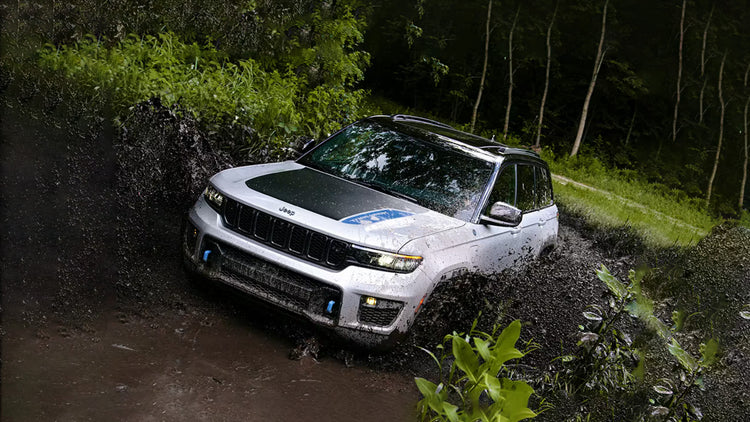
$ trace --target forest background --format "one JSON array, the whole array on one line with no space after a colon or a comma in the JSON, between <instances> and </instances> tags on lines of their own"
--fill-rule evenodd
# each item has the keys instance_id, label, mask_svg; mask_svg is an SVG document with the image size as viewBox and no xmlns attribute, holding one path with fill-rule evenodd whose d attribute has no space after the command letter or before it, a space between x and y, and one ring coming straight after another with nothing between
<instances>
[{"instance_id":1,"label":"forest background","mask_svg":"<svg viewBox=\"0 0 750 422\"><path fill-rule=\"evenodd\" d=\"M280 156L306 138L320 138L359 117L375 113L408 111L450 122L468 130L509 143L539 147L549 160L606 169L720 217L740 216L747 207L747 116L750 103L748 36L749 2L608 0L462 1L317 1L301 0L226 2L155 0L147 2L74 0L67 2L18 2L2 4L2 89L18 89L20 97L33 90L60 91L58 102L80 102L106 111L117 122L123 122L134 105L152 98L196 116L208 131L215 132L223 148L245 157Z\"/></svg>"}]
</instances>

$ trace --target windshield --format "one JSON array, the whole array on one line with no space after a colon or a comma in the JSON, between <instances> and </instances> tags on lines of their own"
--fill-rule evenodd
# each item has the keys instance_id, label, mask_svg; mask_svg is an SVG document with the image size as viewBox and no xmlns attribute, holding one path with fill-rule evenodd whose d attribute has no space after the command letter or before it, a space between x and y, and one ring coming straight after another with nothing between
<instances>
[{"instance_id":1,"label":"windshield","mask_svg":"<svg viewBox=\"0 0 750 422\"><path fill-rule=\"evenodd\" d=\"M467 221L471 219L491 176L495 164L472 156L447 142L435 141L424 141L373 122L364 121L347 128L299 160L299 163L342 178L397 196L438 212Z\"/></svg>"}]
</instances>

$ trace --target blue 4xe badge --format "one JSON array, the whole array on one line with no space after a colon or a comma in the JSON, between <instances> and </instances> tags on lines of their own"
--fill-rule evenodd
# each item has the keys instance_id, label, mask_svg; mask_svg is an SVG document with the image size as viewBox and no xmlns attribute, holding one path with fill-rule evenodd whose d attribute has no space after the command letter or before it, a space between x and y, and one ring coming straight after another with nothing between
<instances>
[{"instance_id":1,"label":"blue 4xe badge","mask_svg":"<svg viewBox=\"0 0 750 422\"><path fill-rule=\"evenodd\" d=\"M371 211L347 217L341 221L346 224L365 225L387 220L413 215L413 213L409 212L391 209L383 209L381 210Z\"/></svg>"}]
</instances>

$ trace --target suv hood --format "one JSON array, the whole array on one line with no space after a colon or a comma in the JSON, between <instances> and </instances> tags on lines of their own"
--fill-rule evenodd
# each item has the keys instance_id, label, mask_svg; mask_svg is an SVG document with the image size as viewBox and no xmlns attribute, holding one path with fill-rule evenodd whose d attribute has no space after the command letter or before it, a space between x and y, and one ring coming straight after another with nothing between
<instances>
[{"instance_id":1,"label":"suv hood","mask_svg":"<svg viewBox=\"0 0 750 422\"><path fill-rule=\"evenodd\" d=\"M212 178L212 182L217 189L236 200L288 221L304 226L312 230L355 244L398 252L408 241L463 226L465 222L433 211L406 200L288 161L280 163L240 167L223 171Z\"/></svg>"}]
</instances>

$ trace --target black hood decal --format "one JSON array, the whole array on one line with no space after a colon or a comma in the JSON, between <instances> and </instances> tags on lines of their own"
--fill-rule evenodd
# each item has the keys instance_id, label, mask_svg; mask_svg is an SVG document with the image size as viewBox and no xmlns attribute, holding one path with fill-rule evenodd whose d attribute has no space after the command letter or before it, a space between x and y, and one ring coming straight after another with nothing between
<instances>
[{"instance_id":1,"label":"black hood decal","mask_svg":"<svg viewBox=\"0 0 750 422\"><path fill-rule=\"evenodd\" d=\"M269 174L247 180L246 184L249 188L291 204L336 220L374 210L390 209L405 211L413 213L424 212L424 208L409 202L309 168L297 169Z\"/></svg>"}]
</instances>

